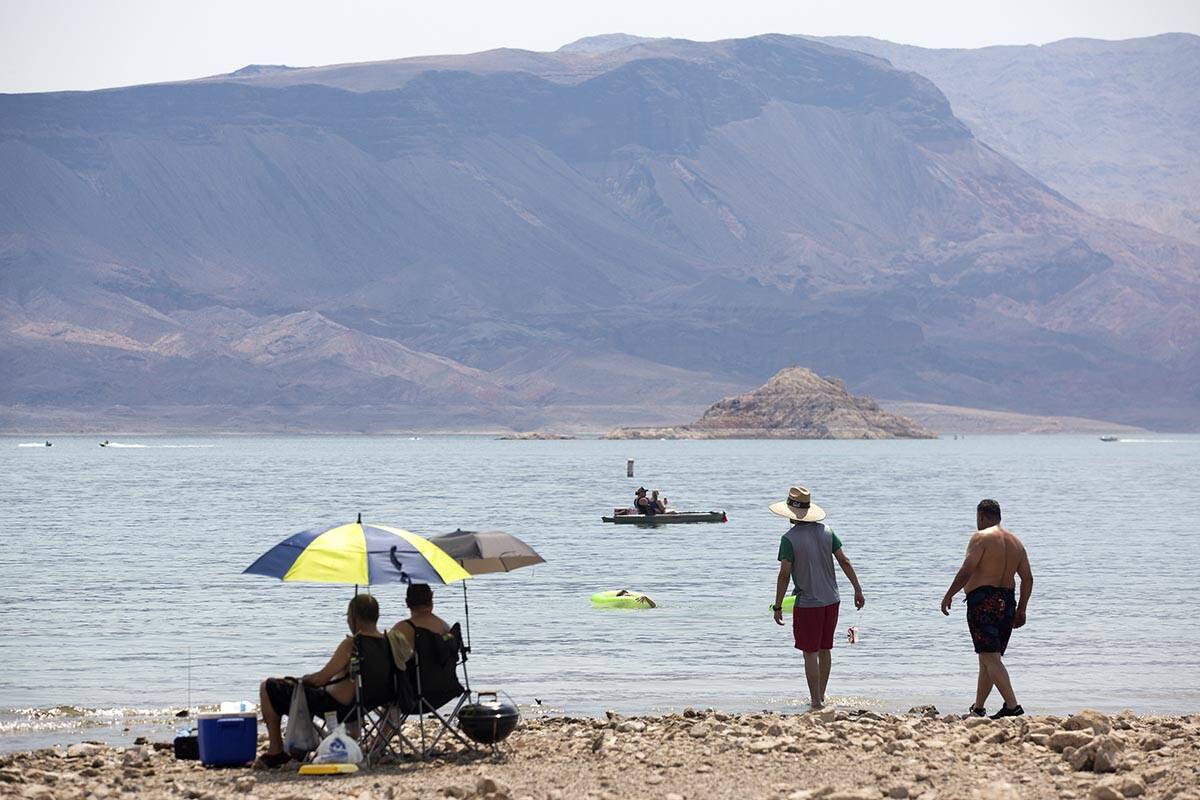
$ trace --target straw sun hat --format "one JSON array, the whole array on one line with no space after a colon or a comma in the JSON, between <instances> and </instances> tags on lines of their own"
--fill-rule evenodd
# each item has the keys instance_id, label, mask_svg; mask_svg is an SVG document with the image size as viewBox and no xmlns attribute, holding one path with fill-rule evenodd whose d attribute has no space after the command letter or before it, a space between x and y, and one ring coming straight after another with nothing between
<instances>
[{"instance_id":1,"label":"straw sun hat","mask_svg":"<svg viewBox=\"0 0 1200 800\"><path fill-rule=\"evenodd\" d=\"M817 522L823 520L826 516L825 511L811 500L811 492L803 486L792 486L789 491L787 500L771 504L768 508L771 512L798 522Z\"/></svg>"}]
</instances>

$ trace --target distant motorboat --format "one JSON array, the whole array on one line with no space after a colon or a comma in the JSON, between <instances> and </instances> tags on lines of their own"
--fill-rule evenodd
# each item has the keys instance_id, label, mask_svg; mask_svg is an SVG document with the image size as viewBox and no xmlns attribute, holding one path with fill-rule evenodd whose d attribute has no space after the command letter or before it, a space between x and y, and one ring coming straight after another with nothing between
<instances>
[{"instance_id":1,"label":"distant motorboat","mask_svg":"<svg viewBox=\"0 0 1200 800\"><path fill-rule=\"evenodd\" d=\"M47 440L44 444L45 447L50 447L52 446L52 442L51 442Z\"/></svg>"},{"instance_id":2,"label":"distant motorboat","mask_svg":"<svg viewBox=\"0 0 1200 800\"><path fill-rule=\"evenodd\" d=\"M1118 437L1111 435L1099 436L1100 441L1105 442L1114 442L1118 441Z\"/></svg>"},{"instance_id":3,"label":"distant motorboat","mask_svg":"<svg viewBox=\"0 0 1200 800\"><path fill-rule=\"evenodd\" d=\"M106 438L106 440L100 443L99 444L100 447L105 447L109 446L110 442Z\"/></svg>"}]
</instances>

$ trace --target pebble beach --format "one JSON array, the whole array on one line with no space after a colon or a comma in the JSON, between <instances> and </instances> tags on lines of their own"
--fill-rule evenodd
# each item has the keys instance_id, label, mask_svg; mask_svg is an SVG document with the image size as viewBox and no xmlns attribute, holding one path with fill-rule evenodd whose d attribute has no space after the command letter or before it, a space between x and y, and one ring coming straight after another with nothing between
<instances>
[{"instance_id":1,"label":"pebble beach","mask_svg":"<svg viewBox=\"0 0 1200 800\"><path fill-rule=\"evenodd\" d=\"M319 777L296 775L295 764L281 769L207 769L194 761L175 761L169 742L149 741L125 748L89 742L0 756L0 796L34 800L135 797L200 800L223 798L402 800L453 798L460 800L587 800L759 798L778 800L879 800L886 798L1013 800L1020 798L1082 798L1112 800L1129 797L1200 800L1200 716L1107 715L1088 710L1069 717L1031 716L1001 720L945 715L925 706L904 715L834 709L797 714L733 714L689 709L663 716L550 717L523 721L498 758L451 752L432 760L383 764L347 776Z\"/></svg>"}]
</instances>

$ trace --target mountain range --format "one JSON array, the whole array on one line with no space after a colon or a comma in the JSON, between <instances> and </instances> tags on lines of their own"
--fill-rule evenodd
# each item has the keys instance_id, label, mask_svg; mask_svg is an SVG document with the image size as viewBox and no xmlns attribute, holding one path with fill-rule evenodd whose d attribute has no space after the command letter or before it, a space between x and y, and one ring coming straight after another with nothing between
<instances>
[{"instance_id":1,"label":"mountain range","mask_svg":"<svg viewBox=\"0 0 1200 800\"><path fill-rule=\"evenodd\" d=\"M0 428L365 430L559 427L579 429L672 424L797 362L845 379L849 389L891 399L1045 414L1073 414L1166 428L1193 428L1200 403L1200 246L1171 233L1184 215L1126 219L1067 178L1047 176L991 140L925 74L858 50L790 35L711 42L598 37L547 54L513 50L300 69L260 65L196 81L90 92L0 96Z\"/></svg>"},{"instance_id":2,"label":"mountain range","mask_svg":"<svg viewBox=\"0 0 1200 800\"><path fill-rule=\"evenodd\" d=\"M1050 185L1096 213L1128 220L1194 243L1200 243L1200 105L1195 88L1200 85L1200 36L1178 33L1121 41L1069 39L1042 46L996 46L970 50L934 50L857 37L826 38L821 41L881 56L894 65L929 77L947 96L955 113L982 139Z\"/></svg>"}]
</instances>

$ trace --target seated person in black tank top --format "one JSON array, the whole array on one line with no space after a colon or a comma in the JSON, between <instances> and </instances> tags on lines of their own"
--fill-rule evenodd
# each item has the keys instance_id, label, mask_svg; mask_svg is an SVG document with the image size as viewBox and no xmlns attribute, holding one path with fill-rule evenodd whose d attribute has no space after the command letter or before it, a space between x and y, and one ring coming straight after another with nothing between
<instances>
[{"instance_id":1,"label":"seated person in black tank top","mask_svg":"<svg viewBox=\"0 0 1200 800\"><path fill-rule=\"evenodd\" d=\"M403 637L411 647L414 654L411 664L420 664L418 669L407 669L406 674L414 691L418 693L427 707L439 708L463 694L465 690L457 676L457 664L461 642L458 625L450 626L433 612L433 597L431 588L425 584L414 584L407 587L406 602L410 610L410 617L397 623L392 631Z\"/></svg>"},{"instance_id":2,"label":"seated person in black tank top","mask_svg":"<svg viewBox=\"0 0 1200 800\"><path fill-rule=\"evenodd\" d=\"M293 692L298 681L304 686L310 713L318 717L333 710L341 720L353 709L355 701L355 685L349 675L350 657L357 641L360 648L387 648L386 637L378 630L379 606L373 595L356 595L350 602L346 614L346 623L352 635L343 639L323 668L300 678L269 678L260 683L260 708L269 738L268 749L259 759L259 763L268 767L280 766L290 760L291 755L285 752L283 746L281 718L288 713ZM378 658L363 659L375 663L387 663L391 655L382 661ZM369 683L364 675L364 687Z\"/></svg>"},{"instance_id":3,"label":"seated person in black tank top","mask_svg":"<svg viewBox=\"0 0 1200 800\"><path fill-rule=\"evenodd\" d=\"M409 584L406 593L406 603L410 612L409 618L396 624L393 630L402 635L411 647L415 639L414 628L419 627L440 635L444 635L450 633L450 626L433 612L433 594L429 584Z\"/></svg>"}]
</instances>

